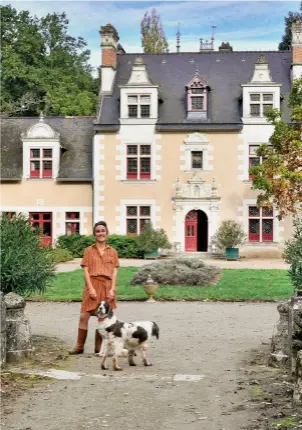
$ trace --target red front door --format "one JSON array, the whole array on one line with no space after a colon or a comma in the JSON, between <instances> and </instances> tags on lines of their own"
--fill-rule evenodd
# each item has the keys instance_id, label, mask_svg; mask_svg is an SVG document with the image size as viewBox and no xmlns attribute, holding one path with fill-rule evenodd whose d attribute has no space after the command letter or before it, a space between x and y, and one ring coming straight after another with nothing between
<instances>
[{"instance_id":1,"label":"red front door","mask_svg":"<svg viewBox=\"0 0 302 430\"><path fill-rule=\"evenodd\" d=\"M198 216L197 211L193 210L187 214L185 221L185 250L190 252L196 252L197 250L197 246L198 224Z\"/></svg>"},{"instance_id":2,"label":"red front door","mask_svg":"<svg viewBox=\"0 0 302 430\"><path fill-rule=\"evenodd\" d=\"M51 246L52 244L52 213L39 213L34 212L30 213L30 221L34 229L40 229L41 239L41 246Z\"/></svg>"}]
</instances>

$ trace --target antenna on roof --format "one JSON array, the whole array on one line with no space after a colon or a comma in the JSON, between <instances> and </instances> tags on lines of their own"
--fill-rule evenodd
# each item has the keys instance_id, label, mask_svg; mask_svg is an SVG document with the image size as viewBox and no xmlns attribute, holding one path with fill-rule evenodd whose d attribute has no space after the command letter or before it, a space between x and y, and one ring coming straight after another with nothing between
<instances>
[{"instance_id":1,"label":"antenna on roof","mask_svg":"<svg viewBox=\"0 0 302 430\"><path fill-rule=\"evenodd\" d=\"M181 37L180 28L180 23L178 23L178 30L176 34L176 48L178 54L180 51L180 35Z\"/></svg>"}]
</instances>

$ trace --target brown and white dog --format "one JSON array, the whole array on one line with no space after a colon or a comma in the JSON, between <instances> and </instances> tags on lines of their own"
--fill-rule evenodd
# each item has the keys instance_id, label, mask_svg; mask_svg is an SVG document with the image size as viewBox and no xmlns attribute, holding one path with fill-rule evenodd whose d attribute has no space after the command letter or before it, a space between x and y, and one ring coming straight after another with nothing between
<instances>
[{"instance_id":1,"label":"brown and white dog","mask_svg":"<svg viewBox=\"0 0 302 430\"><path fill-rule=\"evenodd\" d=\"M147 356L147 352L148 346L147 341L153 336L159 339L159 327L155 322L149 321L138 321L127 323L118 321L114 314L112 309L108 303L102 300L99 304L95 313L98 319L98 330L103 339L107 339L105 350L101 363L101 368L107 371L106 361L107 357L111 350L113 354L113 370L122 370L118 364L118 359L127 349L128 361L130 366L134 366L136 365L133 358L136 351L140 350L143 360L143 364L146 366L151 366Z\"/></svg>"}]
</instances>

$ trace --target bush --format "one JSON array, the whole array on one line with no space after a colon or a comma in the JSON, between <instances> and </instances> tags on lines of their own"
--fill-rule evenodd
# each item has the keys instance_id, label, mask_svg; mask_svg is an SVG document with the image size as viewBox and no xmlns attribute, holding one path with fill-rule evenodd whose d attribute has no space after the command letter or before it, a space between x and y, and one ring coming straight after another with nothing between
<instances>
[{"instance_id":1,"label":"bush","mask_svg":"<svg viewBox=\"0 0 302 430\"><path fill-rule=\"evenodd\" d=\"M67 249L59 248L54 248L52 251L52 255L55 262L57 263L66 262L74 259L72 255Z\"/></svg>"},{"instance_id":2,"label":"bush","mask_svg":"<svg viewBox=\"0 0 302 430\"><path fill-rule=\"evenodd\" d=\"M246 241L246 237L247 237L241 224L233 220L227 220L222 222L219 228L212 238L212 245L215 245L219 249L224 250L227 248L234 248L242 244Z\"/></svg>"},{"instance_id":3,"label":"bush","mask_svg":"<svg viewBox=\"0 0 302 430\"><path fill-rule=\"evenodd\" d=\"M108 245L116 249L120 258L142 258L143 256L142 252L138 248L137 241L137 237L133 237L113 234L108 237L107 242ZM71 253L73 257L82 257L85 248L95 243L95 239L93 235L88 236L76 234L70 235L63 235L58 238L57 243L57 248L62 248L67 250Z\"/></svg>"},{"instance_id":4,"label":"bush","mask_svg":"<svg viewBox=\"0 0 302 430\"><path fill-rule=\"evenodd\" d=\"M0 218L1 258L1 291L5 294L12 292L24 296L34 293L43 293L55 274L55 263L52 256L52 252L51 248L41 247L41 241L38 233L33 230L27 218L23 214L9 219L4 213Z\"/></svg>"},{"instance_id":5,"label":"bush","mask_svg":"<svg viewBox=\"0 0 302 430\"><path fill-rule=\"evenodd\" d=\"M294 229L293 238L285 243L285 250L283 256L286 262L290 264L289 274L291 278L292 283L297 292L299 292L299 295L302 295L302 216L298 216L294 221Z\"/></svg>"},{"instance_id":6,"label":"bush","mask_svg":"<svg viewBox=\"0 0 302 430\"><path fill-rule=\"evenodd\" d=\"M157 262L142 266L139 270L133 277L131 283L135 285L138 284L142 284L146 282L149 274L156 283L163 285L190 285L207 286L215 283L219 270L217 267L205 265L202 261L194 258L178 258L176 259Z\"/></svg>"},{"instance_id":7,"label":"bush","mask_svg":"<svg viewBox=\"0 0 302 430\"><path fill-rule=\"evenodd\" d=\"M144 227L141 234L139 235L137 240L138 248L143 252L152 252L152 250L161 248L162 249L170 249L172 246L169 241L165 232L163 229L155 230L149 222Z\"/></svg>"}]
</instances>

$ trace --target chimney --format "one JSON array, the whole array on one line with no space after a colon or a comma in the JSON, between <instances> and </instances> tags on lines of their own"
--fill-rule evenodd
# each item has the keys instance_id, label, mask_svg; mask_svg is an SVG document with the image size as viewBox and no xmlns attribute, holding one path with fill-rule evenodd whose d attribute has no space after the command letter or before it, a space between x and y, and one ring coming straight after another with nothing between
<instances>
[{"instance_id":1,"label":"chimney","mask_svg":"<svg viewBox=\"0 0 302 430\"><path fill-rule=\"evenodd\" d=\"M230 42L222 42L221 46L219 47L219 51L222 52L232 52L233 50L232 46L228 43Z\"/></svg>"},{"instance_id":2,"label":"chimney","mask_svg":"<svg viewBox=\"0 0 302 430\"><path fill-rule=\"evenodd\" d=\"M100 28L102 54L101 75L101 93L109 94L112 92L112 88L116 71L117 61L117 54L125 52L121 46L118 42L119 38L118 34L116 30L110 23Z\"/></svg>"},{"instance_id":3,"label":"chimney","mask_svg":"<svg viewBox=\"0 0 302 430\"><path fill-rule=\"evenodd\" d=\"M102 67L111 67L116 70L117 58L118 44L119 38L118 34L115 28L110 24L101 27L100 32L101 37L102 59Z\"/></svg>"},{"instance_id":4,"label":"chimney","mask_svg":"<svg viewBox=\"0 0 302 430\"><path fill-rule=\"evenodd\" d=\"M296 79L302 76L302 22L298 20L292 24L292 79Z\"/></svg>"}]
</instances>

